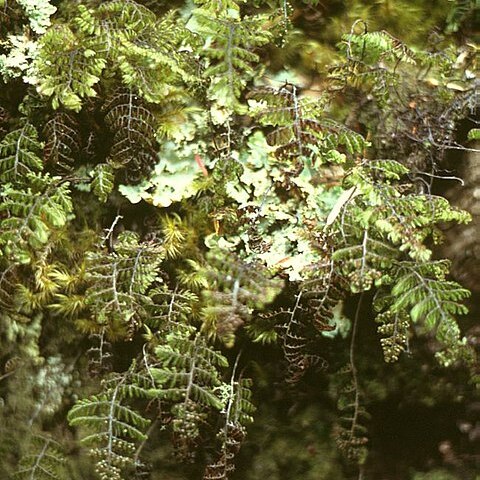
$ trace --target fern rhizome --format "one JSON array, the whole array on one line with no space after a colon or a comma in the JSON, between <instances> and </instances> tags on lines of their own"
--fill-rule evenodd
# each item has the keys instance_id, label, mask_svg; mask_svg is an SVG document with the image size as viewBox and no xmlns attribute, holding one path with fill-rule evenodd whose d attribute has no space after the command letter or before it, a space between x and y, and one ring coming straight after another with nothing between
<instances>
[{"instance_id":1,"label":"fern rhizome","mask_svg":"<svg viewBox=\"0 0 480 480\"><path fill-rule=\"evenodd\" d=\"M473 42L456 51L452 44L444 52L413 49L386 31L371 31L359 20L341 40L337 63L322 75L321 90L307 90L300 79L275 77L266 61L296 40L291 17L298 9L286 2L225 0L199 0L174 3L179 8L168 12L167 3L129 0L62 2L0 1L0 360L1 437L2 475L22 479L97 478L101 480L148 479L160 462L153 453L159 444L174 454L161 459L166 465L181 465L198 480L230 480L263 389L281 388L295 396L316 376L328 385L339 415L330 430L347 463L368 470L368 406L362 362L398 362L426 342L441 366L463 368L478 382L477 354L457 321L466 312L469 292L449 276L449 261L434 254L446 225L467 223L471 217L431 191L431 179L440 176L444 153L454 146L455 124L479 107ZM378 331L377 345L367 353L357 346L358 336L373 323ZM465 10L462 1L450 17L450 30L459 30ZM358 122L345 112L344 102L360 96L367 100L351 109ZM271 352L273 362L257 352Z\"/></svg>"}]
</instances>

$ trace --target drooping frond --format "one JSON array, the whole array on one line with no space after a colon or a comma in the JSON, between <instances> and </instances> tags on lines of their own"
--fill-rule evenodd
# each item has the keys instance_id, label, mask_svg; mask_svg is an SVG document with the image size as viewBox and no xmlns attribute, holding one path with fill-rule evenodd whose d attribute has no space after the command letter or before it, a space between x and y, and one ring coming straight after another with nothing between
<instances>
[{"instance_id":1,"label":"drooping frond","mask_svg":"<svg viewBox=\"0 0 480 480\"><path fill-rule=\"evenodd\" d=\"M63 480L65 473L64 466L66 461L62 446L57 442L51 438L40 435L33 435L29 447L29 452L24 455L21 459L18 468L13 477L16 480Z\"/></svg>"},{"instance_id":2,"label":"drooping frond","mask_svg":"<svg viewBox=\"0 0 480 480\"><path fill-rule=\"evenodd\" d=\"M201 426L207 421L209 412L221 410L223 405L217 390L221 383L218 369L227 367L228 363L225 357L206 343L205 338L188 328L183 327L174 330L167 334L163 343L156 347L155 354L158 360L158 367L150 368L150 373L154 379L157 386L153 393L155 397L165 401L171 404L173 439L177 455L181 458L187 460L193 460L195 453L195 446L199 440Z\"/></svg>"},{"instance_id":3,"label":"drooping frond","mask_svg":"<svg viewBox=\"0 0 480 480\"><path fill-rule=\"evenodd\" d=\"M134 91L148 102L162 103L163 99L173 93L187 81L194 82L194 77L190 72L192 64L190 55L184 50L180 51L179 47L191 34L176 18L174 13L158 17L146 7L132 0L115 0L102 3L97 9L89 9L85 6L80 6L76 22L83 34L95 38L99 45L99 49L120 76L124 86Z\"/></svg>"},{"instance_id":4,"label":"drooping frond","mask_svg":"<svg viewBox=\"0 0 480 480\"><path fill-rule=\"evenodd\" d=\"M157 278L159 271L159 266L164 256L164 250L157 244L150 242L140 242L137 234L127 231L118 236L114 252L109 253L101 251L90 252L87 256L87 279L91 285L87 290L85 303L90 308L93 322L87 330L95 332L105 329L108 337L129 337L140 326L145 315L145 306L149 301L146 294Z\"/></svg>"},{"instance_id":5,"label":"drooping frond","mask_svg":"<svg viewBox=\"0 0 480 480\"><path fill-rule=\"evenodd\" d=\"M206 6L195 9L193 13L197 26L196 31L208 42L201 51L201 55L209 60L210 64L204 72L204 77L210 80L208 92L209 98L221 107L234 111L239 109L239 98L247 82L255 73L256 65L259 61L259 55L253 50L271 41L271 34L265 27L268 16L260 15L240 18L239 8L230 8L224 4L219 8L218 3L214 12Z\"/></svg>"},{"instance_id":6,"label":"drooping frond","mask_svg":"<svg viewBox=\"0 0 480 480\"><path fill-rule=\"evenodd\" d=\"M337 393L336 393L338 408L341 416L338 423L335 428L333 434L336 442L339 449L349 461L359 464L364 464L367 454L367 449L368 439L366 435L367 431L364 425L365 421L369 419L369 415L361 403L361 398L358 385L356 384L351 365L347 365L336 374L337 378Z\"/></svg>"},{"instance_id":7,"label":"drooping frond","mask_svg":"<svg viewBox=\"0 0 480 480\"><path fill-rule=\"evenodd\" d=\"M41 159L41 144L38 139L37 131L33 125L27 122L20 128L6 134L0 144L0 180L2 183L10 181L22 181L23 177L28 173L37 172L43 170L43 163Z\"/></svg>"},{"instance_id":8,"label":"drooping frond","mask_svg":"<svg viewBox=\"0 0 480 480\"><path fill-rule=\"evenodd\" d=\"M283 322L280 328L280 335L283 353L287 363L286 382L293 385L299 382L308 370L318 364L325 363L325 360L315 353L312 353L309 347L308 325L311 320L308 315L304 315L305 310L302 304L302 298L303 292L301 291L296 295L294 306L289 310L282 310L278 313L283 318Z\"/></svg>"},{"instance_id":9,"label":"drooping frond","mask_svg":"<svg viewBox=\"0 0 480 480\"><path fill-rule=\"evenodd\" d=\"M272 302L281 289L283 284L281 280L273 278L263 266L245 263L232 254L218 250L211 250L207 256L207 262L206 266L194 265L197 275L201 278L203 306L201 314L204 323L203 330L210 336L216 336L229 347L234 344L236 330L251 318L253 310L262 310L267 304Z\"/></svg>"},{"instance_id":10,"label":"drooping frond","mask_svg":"<svg viewBox=\"0 0 480 480\"><path fill-rule=\"evenodd\" d=\"M401 315L407 313L415 324L420 324L428 332L432 331L440 343L445 346L462 348L459 326L455 317L467 313L469 309L461 302L470 296L470 292L455 282L446 280L444 276L448 273L449 265L448 261L431 261L423 264L417 265L402 261L398 266L398 270L391 291L391 304L386 311L386 315Z\"/></svg>"},{"instance_id":11,"label":"drooping frond","mask_svg":"<svg viewBox=\"0 0 480 480\"><path fill-rule=\"evenodd\" d=\"M361 135L338 123L325 117L325 112L327 97L311 98L300 96L295 85L287 84L280 88L264 87L258 88L249 93L252 114L258 118L261 124L274 127L273 132L269 134L268 140L271 145L276 147L276 155L282 160L295 159L305 160L310 158L313 163L319 165L327 163L342 163L346 160L346 156L360 155L369 143Z\"/></svg>"},{"instance_id":12,"label":"drooping frond","mask_svg":"<svg viewBox=\"0 0 480 480\"><path fill-rule=\"evenodd\" d=\"M46 162L58 173L66 172L70 172L73 168L76 157L81 147L81 142L79 132L79 125L71 115L57 111L46 124L44 130L44 135L46 139L44 154Z\"/></svg>"},{"instance_id":13,"label":"drooping frond","mask_svg":"<svg viewBox=\"0 0 480 480\"><path fill-rule=\"evenodd\" d=\"M99 81L106 64L106 60L100 53L95 39L84 38L76 35L67 24L57 24L44 35L40 42L40 52L35 62L35 68L38 79L37 89L39 93L51 99L53 109L57 109L61 105L70 110L77 111L81 110L84 98L97 96L94 87Z\"/></svg>"},{"instance_id":14,"label":"drooping frond","mask_svg":"<svg viewBox=\"0 0 480 480\"><path fill-rule=\"evenodd\" d=\"M108 128L113 135L113 143L107 160L108 164L116 170L122 170L124 178L131 182L137 182L150 173L157 160L156 148L157 144L155 136L156 126L156 119L138 95L131 92L119 92L113 96L104 104L103 109L106 113L105 122Z\"/></svg>"},{"instance_id":15,"label":"drooping frond","mask_svg":"<svg viewBox=\"0 0 480 480\"><path fill-rule=\"evenodd\" d=\"M469 220L468 214L451 207L444 198L411 193L411 185L399 183L406 169L397 162L390 160L378 160L358 165L348 172L345 181L345 187L350 187L350 199L344 203L331 224L334 249L331 256L336 268L348 281L348 290L353 293L367 291L377 287L379 291L375 302L379 332L383 337L381 341L387 361L396 361L400 353L407 348L408 336L408 317L415 323L422 325L424 332L433 332L444 347L460 354L464 350L455 315L465 314L468 309L461 303L470 293L454 282L446 280L449 267L448 262L431 260L432 251L428 241L440 242L443 237L438 226L446 222L465 222Z\"/></svg>"},{"instance_id":16,"label":"drooping frond","mask_svg":"<svg viewBox=\"0 0 480 480\"><path fill-rule=\"evenodd\" d=\"M234 472L235 468L235 457L239 450L246 435L245 425L253 421L251 414L254 412L255 408L251 401L251 392L250 388L252 384L252 380L243 378L235 381L235 367L229 384L224 386L224 396L223 400L225 405L222 411L222 426L217 435L217 439L220 444L216 459L206 467L204 474L203 480L228 480L230 474Z\"/></svg>"},{"instance_id":17,"label":"drooping frond","mask_svg":"<svg viewBox=\"0 0 480 480\"><path fill-rule=\"evenodd\" d=\"M96 472L102 480L127 480L132 469L135 465L135 458L136 444L143 441L147 438L145 432L150 422L128 404L130 398L146 398L148 394L147 388L151 385L141 376L137 375L131 370L123 375L113 374L102 383L104 387L102 393L78 401L71 409L68 414L68 420L71 426L83 427L91 432L81 439L81 443L90 449L90 453L96 463Z\"/></svg>"},{"instance_id":18,"label":"drooping frond","mask_svg":"<svg viewBox=\"0 0 480 480\"><path fill-rule=\"evenodd\" d=\"M25 176L29 186L24 190L7 183L0 187L0 248L3 256L10 259L15 263L24 264L31 262L37 250L45 245L55 231L65 226L72 210L72 205L70 197L69 184L65 182L61 183L58 177L30 173Z\"/></svg>"}]
</instances>

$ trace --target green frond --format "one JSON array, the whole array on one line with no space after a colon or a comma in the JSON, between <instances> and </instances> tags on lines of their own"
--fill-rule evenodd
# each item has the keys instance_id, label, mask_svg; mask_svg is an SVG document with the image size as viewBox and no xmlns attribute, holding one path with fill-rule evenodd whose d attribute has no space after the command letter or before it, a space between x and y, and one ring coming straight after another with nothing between
<instances>
[{"instance_id":1,"label":"green frond","mask_svg":"<svg viewBox=\"0 0 480 480\"><path fill-rule=\"evenodd\" d=\"M98 83L107 63L105 58L101 54L95 39L91 39L76 35L68 25L62 24L56 24L40 39L40 52L35 62L34 67L38 81L37 91L42 95L51 99L52 108L56 111L62 104L66 109L79 112L82 108L84 98L95 97L97 93L93 87Z\"/></svg>"},{"instance_id":2,"label":"green frond","mask_svg":"<svg viewBox=\"0 0 480 480\"><path fill-rule=\"evenodd\" d=\"M303 161L310 159L313 164L318 165L332 163L344 163L348 156L362 155L369 144L361 135L325 116L328 98L324 96L317 98L304 97L299 94L296 86L287 84L277 89L270 87L261 87L249 93L251 113L258 118L261 124L276 127L268 136L269 144L276 147L276 156L282 160L299 159Z\"/></svg>"},{"instance_id":3,"label":"green frond","mask_svg":"<svg viewBox=\"0 0 480 480\"><path fill-rule=\"evenodd\" d=\"M203 276L206 280L206 287L202 291L203 306L200 314L203 322L202 329L209 337L218 337L227 347L233 347L235 340L235 333L238 328L250 320L253 310L262 310L267 304L271 303L284 286L281 280L272 278L264 267L243 262L232 254L218 250L211 250L207 256L208 263L203 269Z\"/></svg>"},{"instance_id":4,"label":"green frond","mask_svg":"<svg viewBox=\"0 0 480 480\"><path fill-rule=\"evenodd\" d=\"M167 335L163 344L158 345L155 349L155 354L159 365L150 369L150 373L154 379L157 386L151 391L151 395L171 403L171 412L174 418L172 427L178 455L183 458L189 458L195 455L194 446L198 441L200 425L206 421L208 412L222 410L223 404L218 395L218 388L221 384L219 369L228 366L227 359L219 352L207 345L205 338L196 333L193 339L190 331L182 328L178 328Z\"/></svg>"},{"instance_id":5,"label":"green frond","mask_svg":"<svg viewBox=\"0 0 480 480\"><path fill-rule=\"evenodd\" d=\"M99 200L104 203L107 201L109 195L112 191L114 187L114 172L111 166L107 164L98 164L90 174L92 177L92 190Z\"/></svg>"},{"instance_id":6,"label":"green frond","mask_svg":"<svg viewBox=\"0 0 480 480\"><path fill-rule=\"evenodd\" d=\"M2 182L15 181L21 181L26 174L43 170L43 163L41 159L41 154L42 146L38 139L38 135L34 126L27 122L22 127L7 134L0 143L0 179Z\"/></svg>"},{"instance_id":7,"label":"green frond","mask_svg":"<svg viewBox=\"0 0 480 480\"><path fill-rule=\"evenodd\" d=\"M135 466L135 456L136 444L146 440L145 431L149 425L149 421L127 404L128 399L133 396L137 398L147 397L147 393L141 385L129 388L127 384L136 382L136 377L130 375L130 371L122 375L114 374L105 381L105 388L102 393L79 401L70 409L67 417L70 425L80 427L93 433L83 435L81 440L82 444L88 447L91 455L96 461L96 472L102 480L127 480L129 470Z\"/></svg>"},{"instance_id":8,"label":"green frond","mask_svg":"<svg viewBox=\"0 0 480 480\"><path fill-rule=\"evenodd\" d=\"M0 213L4 213L0 218L0 250L3 256L18 264L28 264L35 258L36 252L49 242L50 238L55 231L64 227L70 219L72 208L69 185L65 182L61 182L59 177L51 177L47 175L28 173L25 178L28 182L28 188L24 189L7 183L0 187Z\"/></svg>"},{"instance_id":9,"label":"green frond","mask_svg":"<svg viewBox=\"0 0 480 480\"><path fill-rule=\"evenodd\" d=\"M78 123L71 115L61 112L57 112L50 118L46 124L43 132L46 139L44 151L44 156L47 163L59 173L72 171L77 156L81 148L81 142Z\"/></svg>"},{"instance_id":10,"label":"green frond","mask_svg":"<svg viewBox=\"0 0 480 480\"><path fill-rule=\"evenodd\" d=\"M203 74L209 81L208 97L221 108L225 108L228 112L241 111L239 98L248 80L254 76L259 60L259 56L254 49L268 43L272 38L270 33L265 27L268 16L260 15L240 18L238 7L232 9L223 4L221 9L216 9L215 15L208 7L199 7L192 12L195 23L194 30L205 42L204 46L200 53L203 57L209 60L209 64Z\"/></svg>"},{"instance_id":11,"label":"green frond","mask_svg":"<svg viewBox=\"0 0 480 480\"><path fill-rule=\"evenodd\" d=\"M133 232L125 231L120 234L115 245L115 252L108 253L101 250L87 253L86 278L90 285L86 292L85 304L89 307L92 313L92 318L98 325L106 328L109 336L123 336L129 338L141 324L146 316L145 308L150 302L147 292L154 284L159 274L159 267L165 256L164 250L160 245L153 242L140 243L138 235Z\"/></svg>"},{"instance_id":12,"label":"green frond","mask_svg":"<svg viewBox=\"0 0 480 480\"><path fill-rule=\"evenodd\" d=\"M51 438L40 435L34 435L31 440L31 445L29 445L29 452L23 455L19 463L19 466L13 477L16 480L63 480L65 473L65 467L66 459L61 445Z\"/></svg>"}]
</instances>

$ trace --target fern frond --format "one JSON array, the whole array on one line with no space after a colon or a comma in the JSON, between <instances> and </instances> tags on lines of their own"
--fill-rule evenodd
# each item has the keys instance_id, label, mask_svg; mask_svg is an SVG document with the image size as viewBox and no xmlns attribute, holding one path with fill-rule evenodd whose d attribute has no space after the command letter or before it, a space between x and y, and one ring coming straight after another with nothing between
<instances>
[{"instance_id":1,"label":"fern frond","mask_svg":"<svg viewBox=\"0 0 480 480\"><path fill-rule=\"evenodd\" d=\"M22 127L7 134L0 143L0 180L4 182L21 180L26 174L37 172L43 170L43 163L41 159L41 150L42 146L38 139L38 135L34 126L29 123L25 123Z\"/></svg>"},{"instance_id":2,"label":"fern frond","mask_svg":"<svg viewBox=\"0 0 480 480\"><path fill-rule=\"evenodd\" d=\"M156 133L156 119L138 95L131 92L119 92L107 100L102 109L106 112L105 119L106 125L113 134L113 143L107 161L109 165L115 169L123 169L124 178L132 182L137 182L143 177L150 173L157 160L155 131Z\"/></svg>"},{"instance_id":3,"label":"fern frond","mask_svg":"<svg viewBox=\"0 0 480 480\"><path fill-rule=\"evenodd\" d=\"M53 233L65 226L72 211L72 205L68 183L61 183L59 177L30 173L25 176L29 186L25 189L17 188L8 183L0 187L0 247L3 256L19 264L29 263L33 260L38 249L42 248L49 240Z\"/></svg>"},{"instance_id":4,"label":"fern frond","mask_svg":"<svg viewBox=\"0 0 480 480\"><path fill-rule=\"evenodd\" d=\"M305 310L302 304L303 290L296 295L294 306L289 310L282 310L278 312L280 316L284 318L284 322L280 329L281 331L280 336L282 340L282 347L285 358L287 362L286 382L293 385L299 382L308 370L318 364L325 364L325 360L315 354L309 353L308 322L312 320L308 317L308 309L306 316L308 320L306 322L303 314Z\"/></svg>"},{"instance_id":5,"label":"fern frond","mask_svg":"<svg viewBox=\"0 0 480 480\"><path fill-rule=\"evenodd\" d=\"M149 293L149 297L152 299L153 303L148 309L149 314L145 322L148 326L160 331L168 331L180 325L187 325L191 322L194 315L194 309L199 300L198 296L194 293L187 290L176 289L172 291L165 286L152 289Z\"/></svg>"},{"instance_id":6,"label":"fern frond","mask_svg":"<svg viewBox=\"0 0 480 480\"><path fill-rule=\"evenodd\" d=\"M348 460L362 465L366 461L368 439L366 435L367 431L363 423L369 419L369 415L361 404L358 386L353 379L352 365L348 365L342 369L337 373L338 391L336 395L338 399L338 408L342 416L339 421L334 430L334 436L338 447Z\"/></svg>"},{"instance_id":7,"label":"fern frond","mask_svg":"<svg viewBox=\"0 0 480 480\"><path fill-rule=\"evenodd\" d=\"M137 385L134 391L128 385L137 381L130 371L123 375L114 374L104 381L104 390L101 394L92 396L87 399L79 400L71 409L68 414L69 425L82 427L93 432L81 438L81 443L90 448L90 453L96 462L96 472L102 480L125 480L129 478L128 473L135 465L135 457L136 443L142 442L147 438L145 432L150 422L126 403L133 391L135 397L147 397L148 394L143 385Z\"/></svg>"},{"instance_id":8,"label":"fern frond","mask_svg":"<svg viewBox=\"0 0 480 480\"><path fill-rule=\"evenodd\" d=\"M150 301L146 294L157 278L160 264L164 257L164 251L161 246L152 242L140 243L137 234L127 231L119 235L115 248L115 252L107 253L100 251L87 253L87 278L91 285L86 292L86 305L90 307L94 321L93 333L97 332L94 328L106 329L107 335L111 338L118 336L128 338L140 325L146 315L145 307Z\"/></svg>"},{"instance_id":9,"label":"fern frond","mask_svg":"<svg viewBox=\"0 0 480 480\"><path fill-rule=\"evenodd\" d=\"M272 302L283 286L283 281L273 278L265 268L259 265L248 264L230 253L212 249L207 255L207 265L196 265L198 275L205 280L202 290L203 307L201 313L203 324L202 328L208 336L217 337L229 347L233 346L235 339L235 333L238 328L250 319L253 310L262 310L267 304Z\"/></svg>"},{"instance_id":10,"label":"fern frond","mask_svg":"<svg viewBox=\"0 0 480 480\"><path fill-rule=\"evenodd\" d=\"M95 39L91 39L76 35L67 24L57 24L43 35L40 41L40 52L34 63L38 84L37 91L42 95L51 98L52 107L55 111L61 104L67 109L79 112L82 107L83 99L96 96L96 92L93 87L98 83L106 65L106 60L101 54Z\"/></svg>"},{"instance_id":11,"label":"fern frond","mask_svg":"<svg viewBox=\"0 0 480 480\"><path fill-rule=\"evenodd\" d=\"M276 155L282 160L291 159L304 161L309 158L316 165L331 163L342 163L346 161L346 155L353 156L362 154L368 143L361 135L334 121L325 117L326 104L328 100L326 96L316 99L300 96L295 85L287 84L281 88L261 87L249 93L252 114L260 120L261 124L275 127L274 131L268 135L268 140L271 145L276 146Z\"/></svg>"},{"instance_id":12,"label":"fern frond","mask_svg":"<svg viewBox=\"0 0 480 480\"><path fill-rule=\"evenodd\" d=\"M418 266L401 263L399 267L398 278L391 291L394 300L391 307L391 312L398 313L408 310L413 323L421 322L427 331L435 331L438 340L448 345L459 341L460 330L455 318L456 315L466 314L469 309L461 302L470 296L470 292L455 282L444 280L444 268L445 262L431 262Z\"/></svg>"},{"instance_id":13,"label":"fern frond","mask_svg":"<svg viewBox=\"0 0 480 480\"><path fill-rule=\"evenodd\" d=\"M191 33L177 19L174 12L158 17L151 10L132 0L115 0L103 3L97 9L89 9L85 6L80 6L76 22L82 32L89 37L95 38L99 45L99 50L103 53L119 74L125 87L133 90L148 102L161 103L165 97L179 88L186 82L195 82L194 76L190 72L191 68L190 57L185 51L179 52L180 43L190 37Z\"/></svg>"},{"instance_id":14,"label":"fern frond","mask_svg":"<svg viewBox=\"0 0 480 480\"><path fill-rule=\"evenodd\" d=\"M158 367L150 368L150 373L154 379L157 386L152 393L156 398L172 403L171 412L173 417L172 426L177 455L183 459L192 460L195 455L195 447L199 438L201 425L206 422L209 411L221 410L223 404L216 390L221 384L218 369L227 367L228 363L225 357L207 345L204 338L196 333L193 339L191 329L178 328L167 334L164 343L156 347L155 354L158 360Z\"/></svg>"},{"instance_id":15,"label":"fern frond","mask_svg":"<svg viewBox=\"0 0 480 480\"><path fill-rule=\"evenodd\" d=\"M40 435L34 435L29 446L29 453L25 454L20 460L19 467L15 473L13 478L16 480L63 480L65 473L64 465L66 461L62 446L57 442L51 438Z\"/></svg>"},{"instance_id":16,"label":"fern frond","mask_svg":"<svg viewBox=\"0 0 480 480\"><path fill-rule=\"evenodd\" d=\"M45 159L57 172L70 172L73 168L76 156L80 150L81 146L81 142L79 132L79 126L75 119L69 114L57 112L46 124L44 130L44 135L46 138L46 142L44 150Z\"/></svg>"},{"instance_id":17,"label":"fern frond","mask_svg":"<svg viewBox=\"0 0 480 480\"><path fill-rule=\"evenodd\" d=\"M224 385L222 390L224 395L223 401L225 406L222 412L222 426L217 435L217 438L220 443L220 447L218 451L216 460L208 465L205 470L203 480L228 480L229 476L235 469L234 459L237 454L246 435L245 425L253 421L251 414L254 412L255 408L251 401L252 394L250 388L253 382L249 379L241 378L237 381L235 379L235 369L234 367L229 385Z\"/></svg>"},{"instance_id":18,"label":"fern frond","mask_svg":"<svg viewBox=\"0 0 480 480\"><path fill-rule=\"evenodd\" d=\"M218 13L212 15L212 11L207 8L198 8L194 10L193 14L198 26L197 31L207 43L201 51L201 55L209 60L210 64L204 72L204 77L210 80L210 85L208 91L209 98L228 111L235 111L239 109L239 98L248 80L253 77L260 56L252 50L268 43L271 39L271 34L264 26L268 17L262 15L240 18L238 7L234 9L228 9L223 4L221 9L216 9Z\"/></svg>"},{"instance_id":19,"label":"fern frond","mask_svg":"<svg viewBox=\"0 0 480 480\"><path fill-rule=\"evenodd\" d=\"M91 173L93 179L91 184L93 192L102 203L106 202L110 193L111 193L114 187L114 172L111 166L107 164L98 164Z\"/></svg>"}]
</instances>

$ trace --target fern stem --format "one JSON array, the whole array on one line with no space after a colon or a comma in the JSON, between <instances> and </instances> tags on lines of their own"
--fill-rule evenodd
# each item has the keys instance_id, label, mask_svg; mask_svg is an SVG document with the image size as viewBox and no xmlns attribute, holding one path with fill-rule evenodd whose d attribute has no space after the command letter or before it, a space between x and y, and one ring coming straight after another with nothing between
<instances>
[{"instance_id":1,"label":"fern stem","mask_svg":"<svg viewBox=\"0 0 480 480\"><path fill-rule=\"evenodd\" d=\"M350 430L350 434L353 436L356 428L359 412L359 393L358 374L357 369L355 363L355 345L358 327L359 318L364 294L363 292L360 296L357 306L355 314L354 321L352 328L352 333L349 352L349 356L350 366L352 374L352 378L353 386L355 391L354 406L354 411Z\"/></svg>"},{"instance_id":2,"label":"fern stem","mask_svg":"<svg viewBox=\"0 0 480 480\"><path fill-rule=\"evenodd\" d=\"M46 440L40 453L37 457L33 466L31 470L30 480L35 480L36 478L36 473L37 469L44 471L46 474L50 473L45 471L41 465L41 462L43 458L44 457L50 443L50 439L46 439Z\"/></svg>"},{"instance_id":3,"label":"fern stem","mask_svg":"<svg viewBox=\"0 0 480 480\"><path fill-rule=\"evenodd\" d=\"M111 401L110 406L108 422L108 443L107 447L108 455L108 461L111 462L113 451L112 449L113 445L113 435L114 437L113 429L114 409L117 395L119 387L121 383L117 384L114 390Z\"/></svg>"}]
</instances>

